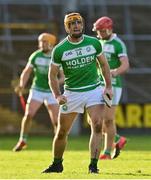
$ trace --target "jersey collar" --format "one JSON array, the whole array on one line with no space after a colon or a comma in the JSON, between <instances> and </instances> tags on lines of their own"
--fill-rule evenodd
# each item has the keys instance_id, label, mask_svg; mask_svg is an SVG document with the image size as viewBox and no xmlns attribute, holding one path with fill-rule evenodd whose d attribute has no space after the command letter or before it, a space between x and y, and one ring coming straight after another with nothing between
<instances>
[{"instance_id":1,"label":"jersey collar","mask_svg":"<svg viewBox=\"0 0 151 180\"><path fill-rule=\"evenodd\" d=\"M117 34L115 33L113 33L110 38L111 39L105 40L109 42L110 41L111 41L117 37Z\"/></svg>"},{"instance_id":2,"label":"jersey collar","mask_svg":"<svg viewBox=\"0 0 151 180\"><path fill-rule=\"evenodd\" d=\"M68 42L74 45L81 44L79 43L83 42L84 38L84 35L82 35L82 39L78 42L72 42L69 40L69 36L67 36L67 38Z\"/></svg>"}]
</instances>

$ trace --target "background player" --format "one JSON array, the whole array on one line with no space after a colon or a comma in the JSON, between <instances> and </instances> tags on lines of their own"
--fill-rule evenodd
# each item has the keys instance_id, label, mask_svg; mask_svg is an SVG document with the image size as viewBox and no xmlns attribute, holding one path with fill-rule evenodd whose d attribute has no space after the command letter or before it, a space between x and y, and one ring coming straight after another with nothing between
<instances>
[{"instance_id":1,"label":"background player","mask_svg":"<svg viewBox=\"0 0 151 180\"><path fill-rule=\"evenodd\" d=\"M111 159L111 152L113 145L113 140L115 143L115 148L113 153L112 158L116 158L119 154L121 149L123 149L123 148L126 143L126 138L117 134L116 130L115 119L115 112L116 108L119 103L121 97L122 91L122 84L121 75L125 73L129 68L129 61L128 59L126 47L123 41L114 33L113 32L113 22L111 18L105 16L100 18L94 23L93 31L96 31L101 43L103 47L103 51L108 61L110 67L110 71L112 79L113 93L112 105L111 108L110 108L106 106L106 110L104 122L105 140L104 154L100 156L100 159ZM103 79L102 77L102 82L104 83Z\"/></svg>"},{"instance_id":2,"label":"background player","mask_svg":"<svg viewBox=\"0 0 151 180\"><path fill-rule=\"evenodd\" d=\"M22 72L20 77L20 81L18 86L16 87L15 91L18 95L22 94L23 90L25 87L29 79L32 72L34 73L33 81L32 84L27 102L24 116L22 120L21 127L20 136L19 140L17 144L13 149L13 151L19 151L23 149L27 146L27 136L31 127L32 119L35 115L43 103L46 107L48 111L54 130L54 132L56 131L57 123L57 119L58 115L59 107L56 100L52 94L48 83L48 68L50 63L51 57L51 53L53 48L56 43L56 38L54 35L47 33L43 33L39 35L38 40L39 49L31 54L31 55L26 66ZM63 81L63 78L61 78L60 81Z\"/></svg>"}]
</instances>

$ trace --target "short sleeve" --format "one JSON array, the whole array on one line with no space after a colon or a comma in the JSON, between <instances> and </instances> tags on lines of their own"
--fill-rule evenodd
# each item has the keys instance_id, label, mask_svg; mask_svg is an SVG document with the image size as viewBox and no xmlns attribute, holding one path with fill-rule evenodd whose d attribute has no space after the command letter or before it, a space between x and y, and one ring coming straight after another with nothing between
<instances>
[{"instance_id":1,"label":"short sleeve","mask_svg":"<svg viewBox=\"0 0 151 180\"><path fill-rule=\"evenodd\" d=\"M32 53L29 58L28 61L27 66L29 66L33 67L34 66L35 58L36 57L35 53Z\"/></svg>"},{"instance_id":2,"label":"short sleeve","mask_svg":"<svg viewBox=\"0 0 151 180\"><path fill-rule=\"evenodd\" d=\"M54 48L52 52L51 60L51 64L54 64L58 66L61 66L61 59L60 55L58 51L58 49Z\"/></svg>"},{"instance_id":3,"label":"short sleeve","mask_svg":"<svg viewBox=\"0 0 151 180\"><path fill-rule=\"evenodd\" d=\"M118 57L125 56L127 56L127 49L124 42L122 41L120 41L117 47L117 51Z\"/></svg>"},{"instance_id":4,"label":"short sleeve","mask_svg":"<svg viewBox=\"0 0 151 180\"><path fill-rule=\"evenodd\" d=\"M95 47L97 56L99 56L103 53L102 46L101 42L97 39L95 39Z\"/></svg>"}]
</instances>

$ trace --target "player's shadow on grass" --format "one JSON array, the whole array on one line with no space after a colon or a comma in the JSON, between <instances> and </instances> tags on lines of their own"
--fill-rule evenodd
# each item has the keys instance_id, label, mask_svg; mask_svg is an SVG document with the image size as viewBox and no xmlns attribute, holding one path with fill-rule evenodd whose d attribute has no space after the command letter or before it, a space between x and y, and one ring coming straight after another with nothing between
<instances>
[{"instance_id":1,"label":"player's shadow on grass","mask_svg":"<svg viewBox=\"0 0 151 180\"><path fill-rule=\"evenodd\" d=\"M151 177L151 174L147 174L139 172L133 173L129 172L131 173L104 173L107 175L120 176L124 175L129 176L142 176Z\"/></svg>"}]
</instances>

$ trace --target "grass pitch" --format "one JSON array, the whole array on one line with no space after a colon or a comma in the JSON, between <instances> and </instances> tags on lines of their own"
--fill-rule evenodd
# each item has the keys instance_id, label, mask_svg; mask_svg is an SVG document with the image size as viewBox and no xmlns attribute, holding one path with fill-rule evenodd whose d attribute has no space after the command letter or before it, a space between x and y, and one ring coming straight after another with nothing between
<instances>
[{"instance_id":1,"label":"grass pitch","mask_svg":"<svg viewBox=\"0 0 151 180\"><path fill-rule=\"evenodd\" d=\"M68 145L64 155L64 169L63 173L55 174L42 174L41 172L49 165L52 160L52 156L51 147L52 139L48 136L39 137L31 136L28 140L28 149L20 152L12 152L12 148L16 143L19 137L5 136L0 136L0 179L151 179L151 136L129 136L128 138L129 140L125 148L117 159L104 161L99 161L98 166L100 170L100 174L88 174L89 154L88 149L88 145L89 137L69 137L68 141Z\"/></svg>"}]
</instances>

